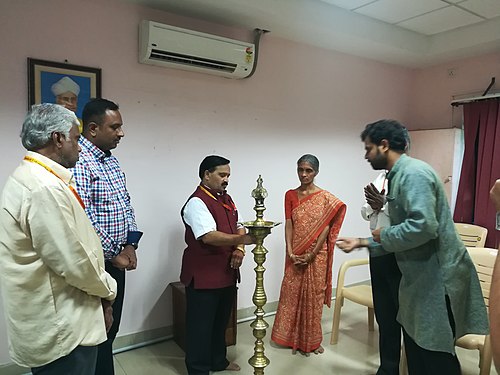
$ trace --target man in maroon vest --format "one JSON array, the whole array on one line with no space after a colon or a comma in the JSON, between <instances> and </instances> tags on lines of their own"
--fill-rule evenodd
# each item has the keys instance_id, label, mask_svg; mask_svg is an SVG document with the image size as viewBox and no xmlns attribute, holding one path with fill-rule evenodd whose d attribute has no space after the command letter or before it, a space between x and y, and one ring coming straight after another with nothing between
<instances>
[{"instance_id":1,"label":"man in maroon vest","mask_svg":"<svg viewBox=\"0 0 500 375\"><path fill-rule=\"evenodd\" d=\"M221 371L225 370L240 371L240 366L226 360L225 330L230 314L236 291L236 282L239 278L239 269L245 254L244 245L255 243L255 239L246 233L245 229L237 224L238 214L236 207L231 198L226 192L230 171L229 160L219 156L211 155L203 160L199 168L200 184L181 210L181 214L185 227L185 239L187 246L182 259L181 281L186 287L186 365L189 375L209 375L209 371Z\"/></svg>"}]
</instances>

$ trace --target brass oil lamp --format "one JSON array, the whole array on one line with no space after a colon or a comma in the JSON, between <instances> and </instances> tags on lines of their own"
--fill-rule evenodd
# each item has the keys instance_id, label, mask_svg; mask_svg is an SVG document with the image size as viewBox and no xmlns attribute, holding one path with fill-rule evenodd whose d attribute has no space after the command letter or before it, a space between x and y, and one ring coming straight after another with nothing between
<instances>
[{"instance_id":1,"label":"brass oil lamp","mask_svg":"<svg viewBox=\"0 0 500 375\"><path fill-rule=\"evenodd\" d=\"M263 339L266 334L266 329L270 326L264 319L264 313L263 306L267 303L267 298L264 287L264 275L265 269L263 265L266 259L267 249L263 246L263 242L266 236L270 234L272 228L280 224L275 222L267 221L263 219L263 212L265 211L264 200L268 195L267 191L262 185L263 181L260 175L257 181L257 186L252 192L252 196L256 202L254 209L256 212L256 220L241 223L248 231L248 233L256 238L256 247L251 251L254 255L254 260L257 265L254 269L256 274L256 283L253 298L253 302L257 308L254 312L256 318L250 325L253 329L253 335L256 339L254 349L254 354L248 361L250 365L254 368L254 375L264 375L264 369L269 365L270 361L264 354L264 346Z\"/></svg>"}]
</instances>

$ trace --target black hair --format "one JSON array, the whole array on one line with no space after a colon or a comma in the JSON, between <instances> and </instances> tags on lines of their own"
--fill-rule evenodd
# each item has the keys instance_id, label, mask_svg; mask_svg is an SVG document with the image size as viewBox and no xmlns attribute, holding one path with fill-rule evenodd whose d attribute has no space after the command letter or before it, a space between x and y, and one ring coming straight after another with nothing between
<instances>
[{"instance_id":1,"label":"black hair","mask_svg":"<svg viewBox=\"0 0 500 375\"><path fill-rule=\"evenodd\" d=\"M204 158L199 167L199 176L202 181L205 171L207 171L211 174L215 169L215 168L222 165L226 165L230 163L230 160L227 159L221 156L213 155L211 155Z\"/></svg>"},{"instance_id":2,"label":"black hair","mask_svg":"<svg viewBox=\"0 0 500 375\"><path fill-rule=\"evenodd\" d=\"M109 100L102 98L92 98L85 106L82 113L83 130L85 131L90 123L93 122L99 125L103 118L107 110L117 111L120 107L115 103Z\"/></svg>"},{"instance_id":3,"label":"black hair","mask_svg":"<svg viewBox=\"0 0 500 375\"><path fill-rule=\"evenodd\" d=\"M369 141L376 145L380 145L382 140L387 140L389 144L389 149L398 152L405 152L409 144L409 135L407 130L400 122L393 120L383 119L367 125L361 135L361 140L364 141L369 138Z\"/></svg>"}]
</instances>

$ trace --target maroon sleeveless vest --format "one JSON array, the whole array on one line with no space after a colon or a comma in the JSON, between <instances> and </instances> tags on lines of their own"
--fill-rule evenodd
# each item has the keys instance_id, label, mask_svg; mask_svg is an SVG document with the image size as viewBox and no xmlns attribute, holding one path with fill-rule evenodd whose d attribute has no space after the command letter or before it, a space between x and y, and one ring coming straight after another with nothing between
<instances>
[{"instance_id":1,"label":"maroon sleeveless vest","mask_svg":"<svg viewBox=\"0 0 500 375\"><path fill-rule=\"evenodd\" d=\"M231 246L213 246L204 244L201 240L196 239L190 226L183 221L185 226L185 241L188 247L184 250L180 280L186 286L192 284L197 289L211 289L227 287L235 284L239 274L238 271L230 267L230 260L235 247ZM230 211L221 204L223 198L215 194L216 200L211 197L198 187L188 200L194 197L200 198L206 205L215 220L217 227L217 231L230 234L237 234L237 226L238 214L236 209ZM226 198L234 208L230 196L226 194ZM181 217L183 217L183 213L186 203L181 210Z\"/></svg>"}]
</instances>

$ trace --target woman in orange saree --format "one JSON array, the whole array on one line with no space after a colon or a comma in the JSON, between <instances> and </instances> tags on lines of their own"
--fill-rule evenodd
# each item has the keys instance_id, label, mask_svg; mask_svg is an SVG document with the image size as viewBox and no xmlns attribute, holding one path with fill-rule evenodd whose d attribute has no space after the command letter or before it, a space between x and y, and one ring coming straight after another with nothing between
<instances>
[{"instance_id":1,"label":"woman in orange saree","mask_svg":"<svg viewBox=\"0 0 500 375\"><path fill-rule=\"evenodd\" d=\"M271 339L277 344L291 348L294 355L297 350L307 355L312 352L323 354L321 321L323 304L331 305L333 249L346 212L346 205L330 193L314 185L314 177L319 173L319 161L315 156L306 154L297 161L297 172L301 184L298 188L285 192L285 213L286 221L285 228L286 250L285 270L283 278L277 312L274 322Z\"/></svg>"}]
</instances>

